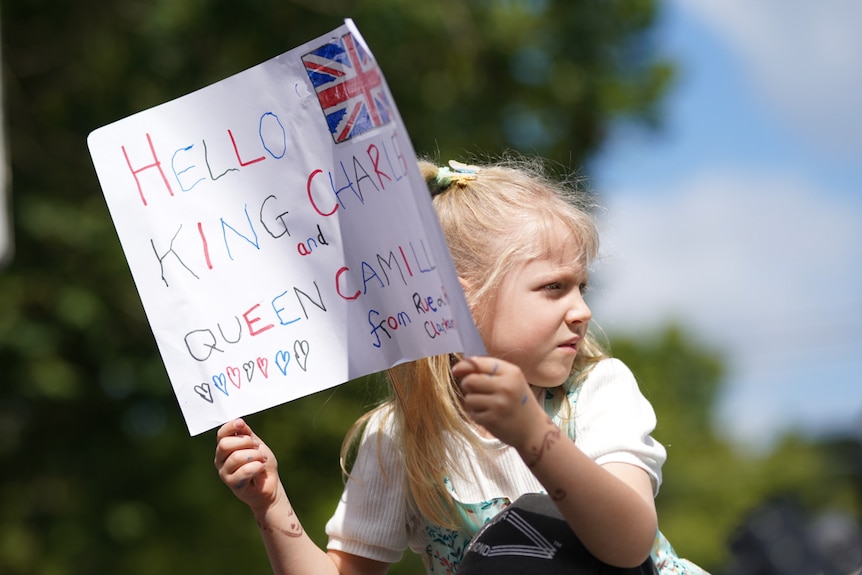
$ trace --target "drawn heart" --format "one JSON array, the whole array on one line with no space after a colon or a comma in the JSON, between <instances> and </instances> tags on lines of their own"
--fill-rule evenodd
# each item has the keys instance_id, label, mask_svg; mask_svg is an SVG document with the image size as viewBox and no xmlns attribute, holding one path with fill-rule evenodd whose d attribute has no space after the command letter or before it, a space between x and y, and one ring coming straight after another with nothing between
<instances>
[{"instance_id":1,"label":"drawn heart","mask_svg":"<svg viewBox=\"0 0 862 575\"><path fill-rule=\"evenodd\" d=\"M194 386L194 391L203 399L208 402L212 404L214 401L212 395L212 391L210 385L207 383L202 383L202 384Z\"/></svg>"},{"instance_id":2,"label":"drawn heart","mask_svg":"<svg viewBox=\"0 0 862 575\"><path fill-rule=\"evenodd\" d=\"M283 375L287 375L286 374L287 367L290 361L291 356L289 352L283 350L278 352L277 353L275 359L277 366Z\"/></svg>"},{"instance_id":3,"label":"drawn heart","mask_svg":"<svg viewBox=\"0 0 862 575\"><path fill-rule=\"evenodd\" d=\"M258 357L257 362L258 369L259 369L265 378L268 378L268 359L264 357Z\"/></svg>"},{"instance_id":4,"label":"drawn heart","mask_svg":"<svg viewBox=\"0 0 862 575\"><path fill-rule=\"evenodd\" d=\"M243 364L243 369L245 372L247 381L251 381L254 373L255 365L254 361L249 361L244 363Z\"/></svg>"},{"instance_id":5,"label":"drawn heart","mask_svg":"<svg viewBox=\"0 0 862 575\"><path fill-rule=\"evenodd\" d=\"M294 354L298 364L303 371L307 371L307 362L309 351L309 342L306 340L296 340L294 343Z\"/></svg>"},{"instance_id":6,"label":"drawn heart","mask_svg":"<svg viewBox=\"0 0 862 575\"><path fill-rule=\"evenodd\" d=\"M226 375L222 373L212 376L212 381L214 386L225 395L229 396L227 385L227 380Z\"/></svg>"},{"instance_id":7,"label":"drawn heart","mask_svg":"<svg viewBox=\"0 0 862 575\"><path fill-rule=\"evenodd\" d=\"M239 368L231 366L228 366L226 369L228 377L232 385L238 389L240 389L242 382L241 377L241 372Z\"/></svg>"}]
</instances>

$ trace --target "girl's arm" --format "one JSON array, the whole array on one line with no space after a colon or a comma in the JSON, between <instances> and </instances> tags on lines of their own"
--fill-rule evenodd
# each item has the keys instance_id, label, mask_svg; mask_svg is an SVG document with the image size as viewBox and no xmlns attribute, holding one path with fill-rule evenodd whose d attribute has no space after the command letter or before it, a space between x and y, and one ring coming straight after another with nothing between
<instances>
[{"instance_id":1,"label":"girl's arm","mask_svg":"<svg viewBox=\"0 0 862 575\"><path fill-rule=\"evenodd\" d=\"M650 477L641 468L624 463L610 463L598 465L565 436L557 426L542 413L545 422L533 426L533 433L521 444L515 446L530 469L555 501L569 524L580 540L597 558L611 565L622 567L634 567L643 563L649 555L657 532L657 520Z\"/></svg>"},{"instance_id":2,"label":"girl's arm","mask_svg":"<svg viewBox=\"0 0 862 575\"><path fill-rule=\"evenodd\" d=\"M215 465L223 482L252 510L263 539L273 571L276 575L384 575L388 569L388 564L337 551L326 552L319 548L307 535L297 517L278 476L276 459L271 451L241 418L221 426L218 432Z\"/></svg>"},{"instance_id":3,"label":"girl's arm","mask_svg":"<svg viewBox=\"0 0 862 575\"><path fill-rule=\"evenodd\" d=\"M634 567L643 563L649 555L657 532L657 521L651 481L646 472L635 466L622 463L598 464L583 452L549 419L517 366L498 359L483 357L464 360L453 367L453 374L460 378L467 411L475 421L504 442L514 447L557 505L576 535L591 553L603 562L620 567Z\"/></svg>"}]
</instances>

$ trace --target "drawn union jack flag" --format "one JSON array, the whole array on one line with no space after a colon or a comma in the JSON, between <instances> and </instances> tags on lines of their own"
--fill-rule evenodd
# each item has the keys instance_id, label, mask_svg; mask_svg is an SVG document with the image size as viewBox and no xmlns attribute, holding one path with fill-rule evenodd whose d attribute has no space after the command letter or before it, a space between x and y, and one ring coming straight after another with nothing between
<instances>
[{"instance_id":1,"label":"drawn union jack flag","mask_svg":"<svg viewBox=\"0 0 862 575\"><path fill-rule=\"evenodd\" d=\"M335 142L339 143L389 123L392 116L392 108L385 90L382 76L378 67L371 57L355 39L352 34L348 33L318 48L302 57L306 71L315 89L330 131Z\"/></svg>"}]
</instances>

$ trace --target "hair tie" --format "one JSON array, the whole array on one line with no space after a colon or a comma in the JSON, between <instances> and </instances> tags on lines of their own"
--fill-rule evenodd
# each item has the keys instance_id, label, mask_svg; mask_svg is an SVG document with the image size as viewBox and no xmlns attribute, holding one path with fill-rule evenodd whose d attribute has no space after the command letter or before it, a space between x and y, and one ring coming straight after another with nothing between
<instances>
[{"instance_id":1,"label":"hair tie","mask_svg":"<svg viewBox=\"0 0 862 575\"><path fill-rule=\"evenodd\" d=\"M464 164L451 159L448 163L450 167L439 167L432 186L431 191L432 197L437 195L448 189L452 183L473 180L477 178L480 168L476 166Z\"/></svg>"}]
</instances>

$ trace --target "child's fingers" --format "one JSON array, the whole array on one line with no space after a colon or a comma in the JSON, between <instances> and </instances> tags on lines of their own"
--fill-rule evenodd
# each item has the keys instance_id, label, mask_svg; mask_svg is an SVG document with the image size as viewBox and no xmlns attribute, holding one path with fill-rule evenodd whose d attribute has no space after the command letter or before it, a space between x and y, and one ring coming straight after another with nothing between
<instances>
[{"instance_id":1,"label":"child's fingers","mask_svg":"<svg viewBox=\"0 0 862 575\"><path fill-rule=\"evenodd\" d=\"M225 459L221 465L217 466L220 474L227 484L233 483L232 477L238 474L244 476L253 476L259 473L263 470L268 459L266 454L255 448L233 450Z\"/></svg>"},{"instance_id":2,"label":"child's fingers","mask_svg":"<svg viewBox=\"0 0 862 575\"><path fill-rule=\"evenodd\" d=\"M227 459L234 453L241 450L253 450L257 451L260 447L260 443L251 436L245 435L241 436L228 436L221 439L217 444L215 452L214 464L218 468L222 467Z\"/></svg>"},{"instance_id":3,"label":"child's fingers","mask_svg":"<svg viewBox=\"0 0 862 575\"><path fill-rule=\"evenodd\" d=\"M236 419L222 426L217 433L217 443L214 462L216 468L220 469L224 466L226 461L235 453L241 450L252 450L260 456L266 458L266 454L262 453L261 448L263 447L262 443L247 424L241 419ZM244 456L248 457L249 453Z\"/></svg>"},{"instance_id":4,"label":"child's fingers","mask_svg":"<svg viewBox=\"0 0 862 575\"><path fill-rule=\"evenodd\" d=\"M239 490L254 484L255 479L265 473L266 469L266 461L256 460L237 462L230 458L225 466L219 470L219 474L223 482L232 489Z\"/></svg>"},{"instance_id":5,"label":"child's fingers","mask_svg":"<svg viewBox=\"0 0 862 575\"><path fill-rule=\"evenodd\" d=\"M453 375L459 379L460 386L465 395L478 394L492 394L507 393L507 389L519 390L523 385L523 378L519 369L511 364L495 358L485 357L464 359L453 367Z\"/></svg>"},{"instance_id":6,"label":"child's fingers","mask_svg":"<svg viewBox=\"0 0 862 575\"><path fill-rule=\"evenodd\" d=\"M233 452L226 460L222 468L228 474L233 474L245 467L252 468L257 468L257 464L264 465L268 459L267 456L258 450L254 449L248 449Z\"/></svg>"},{"instance_id":7,"label":"child's fingers","mask_svg":"<svg viewBox=\"0 0 862 575\"><path fill-rule=\"evenodd\" d=\"M253 432L246 422L242 419L238 418L222 425L217 432L216 440L219 441L223 438L228 436L245 435L253 435Z\"/></svg>"},{"instance_id":8,"label":"child's fingers","mask_svg":"<svg viewBox=\"0 0 862 575\"><path fill-rule=\"evenodd\" d=\"M243 466L236 472L230 475L224 477L224 482L230 487L235 490L241 490L253 484L254 479L265 470L265 464L261 462L253 462Z\"/></svg>"},{"instance_id":9,"label":"child's fingers","mask_svg":"<svg viewBox=\"0 0 862 575\"><path fill-rule=\"evenodd\" d=\"M474 416L487 412L508 413L514 408L527 404L532 396L528 385L519 368L507 362L491 357L471 357L453 366L453 374L460 379L460 386L464 395L465 409Z\"/></svg>"},{"instance_id":10,"label":"child's fingers","mask_svg":"<svg viewBox=\"0 0 862 575\"><path fill-rule=\"evenodd\" d=\"M473 374L479 374L493 377L499 374L503 367L503 362L495 358L489 357L467 357L455 364L452 368L452 372L455 377L463 377Z\"/></svg>"}]
</instances>

